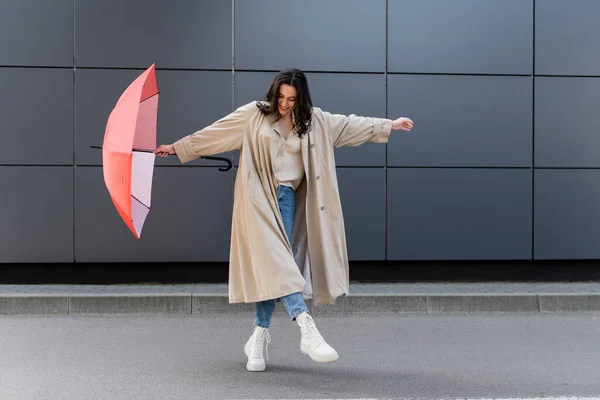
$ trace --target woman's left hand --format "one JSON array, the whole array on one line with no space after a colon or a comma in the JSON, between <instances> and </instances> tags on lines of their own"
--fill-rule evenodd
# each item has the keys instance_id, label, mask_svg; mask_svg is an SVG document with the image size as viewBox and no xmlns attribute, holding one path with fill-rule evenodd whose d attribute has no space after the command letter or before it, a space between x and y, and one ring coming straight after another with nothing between
<instances>
[{"instance_id":1,"label":"woman's left hand","mask_svg":"<svg viewBox=\"0 0 600 400\"><path fill-rule=\"evenodd\" d=\"M402 130L409 131L412 129L413 125L413 121L408 118L402 117L392 121L392 129L397 130Z\"/></svg>"}]
</instances>

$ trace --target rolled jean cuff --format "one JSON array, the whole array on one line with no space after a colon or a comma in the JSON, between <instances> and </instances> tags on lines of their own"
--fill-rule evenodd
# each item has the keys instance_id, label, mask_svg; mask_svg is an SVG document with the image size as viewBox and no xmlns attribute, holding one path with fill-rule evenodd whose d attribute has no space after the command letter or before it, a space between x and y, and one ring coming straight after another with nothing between
<instances>
[{"instance_id":1,"label":"rolled jean cuff","mask_svg":"<svg viewBox=\"0 0 600 400\"><path fill-rule=\"evenodd\" d=\"M297 308L299 309L295 309L289 314L293 321L294 320L295 320L297 316L305 312L308 312L308 309L304 308Z\"/></svg>"}]
</instances>

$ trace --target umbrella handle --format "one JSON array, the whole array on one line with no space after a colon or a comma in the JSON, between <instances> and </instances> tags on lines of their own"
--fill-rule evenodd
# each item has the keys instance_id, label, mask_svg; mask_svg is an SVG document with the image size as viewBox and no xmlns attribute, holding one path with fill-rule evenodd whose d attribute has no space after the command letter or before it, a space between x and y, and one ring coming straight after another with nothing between
<instances>
[{"instance_id":1,"label":"umbrella handle","mask_svg":"<svg viewBox=\"0 0 600 400\"><path fill-rule=\"evenodd\" d=\"M222 161L226 162L228 165L223 167L219 167L219 171L226 171L230 170L233 166L231 161L228 159L220 157L206 156L204 156L199 158L213 160ZM132 151L134 151L151 153L155 152L153 150L143 149L132 149ZM102 146L98 146L91 145L88 147L92 148L97 149L102 149Z\"/></svg>"},{"instance_id":2,"label":"umbrella handle","mask_svg":"<svg viewBox=\"0 0 600 400\"><path fill-rule=\"evenodd\" d=\"M232 163L229 159L218 157L208 156L200 157L200 158L205 159L222 161L226 162L228 165L223 167L219 167L219 171L227 171L231 169L232 167Z\"/></svg>"}]
</instances>

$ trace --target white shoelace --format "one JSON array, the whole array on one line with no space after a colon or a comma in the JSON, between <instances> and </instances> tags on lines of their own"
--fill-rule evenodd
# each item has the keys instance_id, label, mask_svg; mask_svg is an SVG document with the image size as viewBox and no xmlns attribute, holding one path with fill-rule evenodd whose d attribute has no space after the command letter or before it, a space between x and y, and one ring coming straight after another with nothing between
<instances>
[{"instance_id":1,"label":"white shoelace","mask_svg":"<svg viewBox=\"0 0 600 400\"><path fill-rule=\"evenodd\" d=\"M324 338L321 335L317 329L314 321L310 315L307 315L303 325L304 331L307 337L315 342L317 346L325 342Z\"/></svg>"},{"instance_id":2,"label":"white shoelace","mask_svg":"<svg viewBox=\"0 0 600 400\"><path fill-rule=\"evenodd\" d=\"M254 339L252 347L251 358L263 358L263 341L266 335L266 344L265 348L267 361L268 359L268 345L271 341L270 333L266 329L259 333L254 335Z\"/></svg>"}]
</instances>

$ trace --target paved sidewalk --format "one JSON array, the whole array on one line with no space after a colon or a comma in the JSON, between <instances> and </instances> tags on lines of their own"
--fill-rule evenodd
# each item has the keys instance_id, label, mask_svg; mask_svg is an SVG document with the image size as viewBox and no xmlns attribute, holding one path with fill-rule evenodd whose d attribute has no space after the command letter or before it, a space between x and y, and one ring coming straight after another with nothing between
<instances>
[{"instance_id":1,"label":"paved sidewalk","mask_svg":"<svg viewBox=\"0 0 600 400\"><path fill-rule=\"evenodd\" d=\"M544 312L567 311L600 311L600 282L585 282L581 283L359 283L352 283L349 296L338 300L335 305L314 306L309 302L312 312L316 314L374 313L381 312L437 313L444 312ZM254 304L228 304L226 284L146 284L128 285L0 285L0 315L37 314L111 314L134 313L189 314L233 314L253 311Z\"/></svg>"},{"instance_id":2,"label":"paved sidewalk","mask_svg":"<svg viewBox=\"0 0 600 400\"><path fill-rule=\"evenodd\" d=\"M600 313L418 314L408 313L317 317L315 322L323 336L339 352L340 360L329 364L315 363L300 351L300 328L284 314L275 317L271 326L266 372L247 372L244 345L254 330L252 315L218 316L192 315L118 315L0 316L0 399L13 400L139 400L311 399L342 399L481 400L562 396L600 396L600 382L598 368Z\"/></svg>"}]
</instances>

